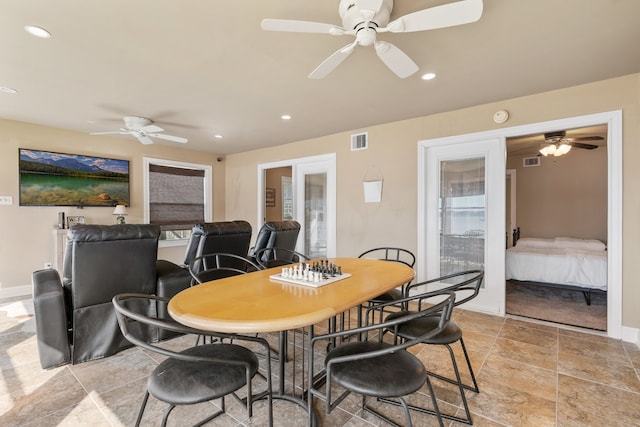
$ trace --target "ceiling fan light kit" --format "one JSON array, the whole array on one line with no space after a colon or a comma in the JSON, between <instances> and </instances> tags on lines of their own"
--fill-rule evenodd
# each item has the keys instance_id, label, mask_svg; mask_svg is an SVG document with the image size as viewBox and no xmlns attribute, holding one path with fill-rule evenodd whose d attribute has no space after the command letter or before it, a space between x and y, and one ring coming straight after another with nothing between
<instances>
[{"instance_id":1,"label":"ceiling fan light kit","mask_svg":"<svg viewBox=\"0 0 640 427\"><path fill-rule=\"evenodd\" d=\"M545 133L544 136L546 145L538 151L544 156L552 155L557 157L566 154L574 147L583 149L592 150L598 147L599 145L582 143L576 141L590 141L603 140L604 138L600 136L591 136L576 138L568 138L565 131L556 131Z\"/></svg>"},{"instance_id":2,"label":"ceiling fan light kit","mask_svg":"<svg viewBox=\"0 0 640 427\"><path fill-rule=\"evenodd\" d=\"M539 151L543 156L547 156L552 155L557 157L568 153L571 149L571 145L562 143L564 144L550 144L544 147Z\"/></svg>"},{"instance_id":3,"label":"ceiling fan light kit","mask_svg":"<svg viewBox=\"0 0 640 427\"><path fill-rule=\"evenodd\" d=\"M377 40L377 35L384 32L405 33L455 26L474 22L480 19L483 9L483 0L462 0L410 13L389 22L393 6L393 0L341 0L338 7L338 12L342 21L342 27L331 24L303 21L276 19L263 19L261 26L263 30L272 31L314 33L334 35L350 35L356 37L353 42L337 50L307 76L312 79L324 78L346 59L354 50L356 46L374 46L376 54L385 65L400 78L405 78L417 72L419 67L407 54L391 43Z\"/></svg>"}]
</instances>

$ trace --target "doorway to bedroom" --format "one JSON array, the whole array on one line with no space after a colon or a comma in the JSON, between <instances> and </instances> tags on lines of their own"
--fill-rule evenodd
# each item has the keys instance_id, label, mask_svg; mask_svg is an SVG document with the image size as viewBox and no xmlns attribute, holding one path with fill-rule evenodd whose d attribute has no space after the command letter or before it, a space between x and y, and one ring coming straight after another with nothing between
<instances>
[{"instance_id":1,"label":"doorway to bedroom","mask_svg":"<svg viewBox=\"0 0 640 427\"><path fill-rule=\"evenodd\" d=\"M496 244L489 251L485 245L485 257L493 256L493 262L485 262L485 290L488 297L493 297L493 305L466 307L470 309L505 316L505 261L508 242L505 233L506 223L505 219L506 203L505 191L506 179L506 140L524 135L530 135L602 125L606 126L606 153L606 236L602 241L606 243L607 311L606 335L619 340L623 336L622 317L622 110L606 112L498 129L470 134L466 134L418 141L418 252L417 279L425 278L429 272L429 263L433 269L442 253L437 253L437 245L428 245L440 236L439 222L429 220L429 200L437 197L437 186L430 186L428 181L439 180L438 176L433 174L433 170L439 166L432 161L434 150L446 147L463 146L468 143L494 141L501 147L498 153L487 151L487 162L494 164L485 168L488 173L498 172L501 176L495 179L488 174L486 184L487 204L486 219L499 218L501 222L497 233L492 233L489 226L485 239ZM560 221L560 214L554 211L544 219L551 223ZM429 258L435 247L435 259ZM582 185L583 192L590 189ZM573 196L579 197L581 193Z\"/></svg>"},{"instance_id":2,"label":"doorway to bedroom","mask_svg":"<svg viewBox=\"0 0 640 427\"><path fill-rule=\"evenodd\" d=\"M608 124L568 129L553 129L543 132L507 138L506 143L507 190L505 284L505 313L556 323L602 331L607 331L607 253L606 249L608 200L607 175L608 160L607 151ZM569 150L564 154L544 156L539 150L547 148Z\"/></svg>"}]
</instances>

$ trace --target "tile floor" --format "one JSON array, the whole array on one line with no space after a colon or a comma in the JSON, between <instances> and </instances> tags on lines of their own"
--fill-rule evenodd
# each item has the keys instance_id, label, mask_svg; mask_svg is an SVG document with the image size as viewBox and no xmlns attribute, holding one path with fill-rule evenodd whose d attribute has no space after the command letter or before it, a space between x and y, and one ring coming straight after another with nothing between
<instances>
[{"instance_id":1,"label":"tile floor","mask_svg":"<svg viewBox=\"0 0 640 427\"><path fill-rule=\"evenodd\" d=\"M510 318L501 318L457 309L453 319L461 325L481 392L467 394L475 426L640 426L640 349L635 345L584 332ZM0 304L0 426L130 426L134 424L148 374L158 362L158 356L133 348L106 359L44 371L39 365L33 319L29 312L30 299ZM331 415L325 415L318 403L320 421L323 426L343 426L356 427L381 425L377 419L360 411L357 397L348 397ZM228 400L228 413L208 424L214 426L265 426L266 407L258 402L252 421L247 420L240 405ZM280 401L274 404L275 426L306 425L306 414L294 404ZM424 346L413 350L429 369L446 374L451 371L444 348ZM212 412L211 402L198 405L176 409L168 420L171 426L191 425ZM460 399L451 385L434 379L435 392L443 411L460 414ZM141 425L159 425L164 406L151 398ZM436 426L436 420L430 415L413 414L415 426ZM377 404L380 409L402 424L398 408ZM193 337L181 337L166 344L175 347L193 345ZM430 400L420 392L413 397L426 405ZM447 427L461 424L446 422Z\"/></svg>"}]
</instances>

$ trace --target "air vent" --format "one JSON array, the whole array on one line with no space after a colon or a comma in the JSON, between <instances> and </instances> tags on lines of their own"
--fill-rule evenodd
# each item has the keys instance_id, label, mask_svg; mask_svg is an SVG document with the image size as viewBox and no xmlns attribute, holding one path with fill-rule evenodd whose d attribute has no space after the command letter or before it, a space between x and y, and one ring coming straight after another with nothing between
<instances>
[{"instance_id":1,"label":"air vent","mask_svg":"<svg viewBox=\"0 0 640 427\"><path fill-rule=\"evenodd\" d=\"M540 166L540 157L527 157L523 158L523 167L535 167Z\"/></svg>"},{"instance_id":2,"label":"air vent","mask_svg":"<svg viewBox=\"0 0 640 427\"><path fill-rule=\"evenodd\" d=\"M351 135L351 151L362 150L367 149L368 147L368 134L369 133L365 132L364 133L356 134Z\"/></svg>"}]
</instances>

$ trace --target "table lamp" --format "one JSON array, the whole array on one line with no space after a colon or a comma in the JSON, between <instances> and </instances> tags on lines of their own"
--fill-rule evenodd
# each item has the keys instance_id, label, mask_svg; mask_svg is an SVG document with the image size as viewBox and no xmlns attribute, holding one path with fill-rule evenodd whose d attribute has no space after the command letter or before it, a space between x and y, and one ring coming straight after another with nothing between
<instances>
[{"instance_id":1,"label":"table lamp","mask_svg":"<svg viewBox=\"0 0 640 427\"><path fill-rule=\"evenodd\" d=\"M114 212L113 210L113 215L117 215L116 220L116 224L125 224L125 217L127 214L127 210L125 205L116 205Z\"/></svg>"}]
</instances>

